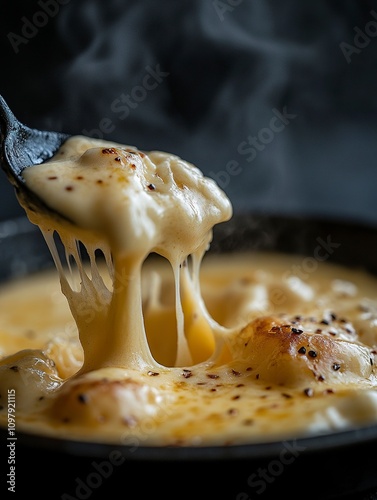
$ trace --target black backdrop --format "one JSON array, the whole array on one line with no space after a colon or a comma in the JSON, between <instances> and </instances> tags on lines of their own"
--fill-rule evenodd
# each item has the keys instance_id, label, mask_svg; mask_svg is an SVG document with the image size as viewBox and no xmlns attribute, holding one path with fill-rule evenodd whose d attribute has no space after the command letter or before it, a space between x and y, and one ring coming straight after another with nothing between
<instances>
[{"instance_id":1,"label":"black backdrop","mask_svg":"<svg viewBox=\"0 0 377 500\"><path fill-rule=\"evenodd\" d=\"M141 149L158 149L173 152L194 163L208 175L216 179L230 197L236 211L317 215L377 223L376 169L377 47L377 2L348 0L307 2L300 0L138 0L23 0L2 2L0 21L0 43L1 67L0 92L21 121L33 127L95 136L135 145ZM23 214L4 173L0 172L0 219Z\"/></svg>"}]
</instances>

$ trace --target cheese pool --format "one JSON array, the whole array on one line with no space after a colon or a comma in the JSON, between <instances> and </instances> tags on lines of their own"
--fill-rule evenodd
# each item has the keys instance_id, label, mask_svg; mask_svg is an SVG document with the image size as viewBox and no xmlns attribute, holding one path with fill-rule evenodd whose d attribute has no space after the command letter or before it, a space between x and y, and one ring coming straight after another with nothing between
<instances>
[{"instance_id":1,"label":"cheese pool","mask_svg":"<svg viewBox=\"0 0 377 500\"><path fill-rule=\"evenodd\" d=\"M31 209L26 198L18 198L30 221L41 229L55 263L54 269L7 282L0 286L0 426L7 427L7 399L10 392L15 399L17 431L69 439L120 444L136 443L149 446L208 446L245 444L329 433L377 422L377 385L375 358L377 351L377 279L367 273L322 261L309 276L294 274L305 257L268 253L239 253L212 255L209 251L215 225L227 222L232 216L232 203L218 185L193 165L175 155L157 151L143 152L132 146L74 135L47 162L24 169L25 185L36 194L51 211Z\"/></svg>"}]
</instances>

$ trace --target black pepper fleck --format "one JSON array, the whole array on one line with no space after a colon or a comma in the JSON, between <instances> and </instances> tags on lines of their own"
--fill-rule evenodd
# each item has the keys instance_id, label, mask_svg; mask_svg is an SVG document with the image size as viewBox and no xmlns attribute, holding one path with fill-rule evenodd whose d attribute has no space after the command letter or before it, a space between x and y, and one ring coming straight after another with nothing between
<instances>
[{"instance_id":1,"label":"black pepper fleck","mask_svg":"<svg viewBox=\"0 0 377 500\"><path fill-rule=\"evenodd\" d=\"M86 404L88 402L88 398L86 394L79 394L78 397L78 401L83 404Z\"/></svg>"},{"instance_id":2,"label":"black pepper fleck","mask_svg":"<svg viewBox=\"0 0 377 500\"><path fill-rule=\"evenodd\" d=\"M184 378L189 378L193 375L192 374L191 370L185 369L184 369L182 374Z\"/></svg>"},{"instance_id":3,"label":"black pepper fleck","mask_svg":"<svg viewBox=\"0 0 377 500\"><path fill-rule=\"evenodd\" d=\"M296 328L292 327L291 331L293 332L291 333L298 334L302 334L303 332L303 330L301 329Z\"/></svg>"},{"instance_id":4,"label":"black pepper fleck","mask_svg":"<svg viewBox=\"0 0 377 500\"><path fill-rule=\"evenodd\" d=\"M282 395L283 397L288 399L292 398L292 395L291 395L287 393L282 393Z\"/></svg>"},{"instance_id":5,"label":"black pepper fleck","mask_svg":"<svg viewBox=\"0 0 377 500\"><path fill-rule=\"evenodd\" d=\"M102 150L102 153L105 154L117 154L117 150L113 148L106 148Z\"/></svg>"},{"instance_id":6,"label":"black pepper fleck","mask_svg":"<svg viewBox=\"0 0 377 500\"><path fill-rule=\"evenodd\" d=\"M314 395L314 392L312 388L305 388L307 389L303 389L305 390L303 391L306 396L311 397Z\"/></svg>"}]
</instances>

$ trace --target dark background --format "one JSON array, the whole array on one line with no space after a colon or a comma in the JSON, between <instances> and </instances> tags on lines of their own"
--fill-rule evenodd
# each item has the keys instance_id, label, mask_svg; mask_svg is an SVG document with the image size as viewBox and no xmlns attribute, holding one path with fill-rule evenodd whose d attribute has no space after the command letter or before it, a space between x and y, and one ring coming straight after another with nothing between
<instances>
[{"instance_id":1,"label":"dark background","mask_svg":"<svg viewBox=\"0 0 377 500\"><path fill-rule=\"evenodd\" d=\"M376 168L377 48L377 2L368 1L236 0L144 0L138 1L112 0L23 0L3 2L0 23L0 43L1 65L0 92L18 118L31 127L95 136L136 146L143 150L158 149L175 153L197 165L206 174L216 179L229 196L236 211L322 216L377 224ZM23 214L3 171L0 171L0 219ZM257 137L257 146L246 145L249 137ZM274 118L278 112L285 114L285 123Z\"/></svg>"}]
</instances>

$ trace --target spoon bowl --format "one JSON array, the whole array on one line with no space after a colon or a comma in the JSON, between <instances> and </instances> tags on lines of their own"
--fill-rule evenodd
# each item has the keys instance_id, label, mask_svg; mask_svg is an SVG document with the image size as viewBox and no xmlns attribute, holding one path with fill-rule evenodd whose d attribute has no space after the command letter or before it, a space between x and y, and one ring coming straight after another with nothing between
<instances>
[{"instance_id":1,"label":"spoon bowl","mask_svg":"<svg viewBox=\"0 0 377 500\"><path fill-rule=\"evenodd\" d=\"M71 135L52 131L43 131L28 127L19 121L13 113L2 96L0 94L0 165L15 188L17 196L31 207L35 206L45 211L52 212L34 193L27 188L23 175L23 171L28 167L42 163L52 157L60 147Z\"/></svg>"}]
</instances>

